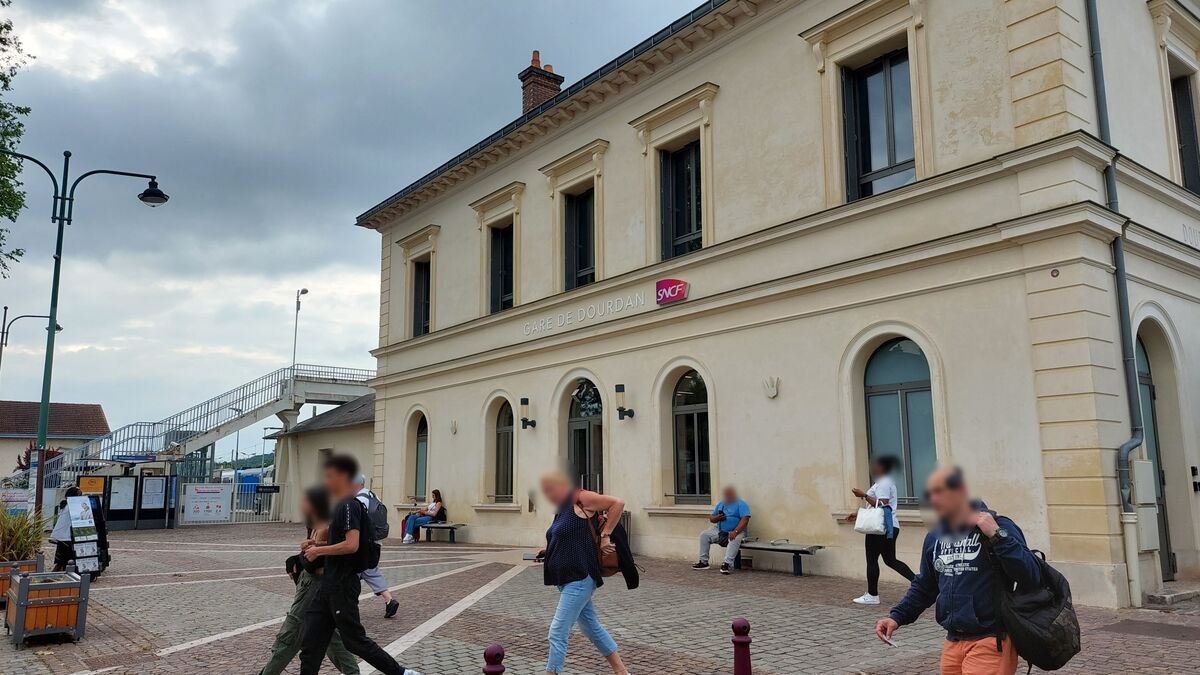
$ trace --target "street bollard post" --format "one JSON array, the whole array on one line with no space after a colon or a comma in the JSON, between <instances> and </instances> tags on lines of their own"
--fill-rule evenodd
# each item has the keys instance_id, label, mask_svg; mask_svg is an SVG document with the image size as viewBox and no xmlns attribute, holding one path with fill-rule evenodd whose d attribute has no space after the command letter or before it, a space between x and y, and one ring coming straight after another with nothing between
<instances>
[{"instance_id":1,"label":"street bollard post","mask_svg":"<svg viewBox=\"0 0 1200 675\"><path fill-rule=\"evenodd\" d=\"M751 675L752 671L750 652L751 639L749 635L750 629L750 623L744 618L736 618L731 625L734 635L732 642L734 646L734 662L733 675Z\"/></svg>"},{"instance_id":2,"label":"street bollard post","mask_svg":"<svg viewBox=\"0 0 1200 675\"><path fill-rule=\"evenodd\" d=\"M502 675L506 670L502 662L505 656L504 648L498 644L493 644L486 648L484 653L485 665L482 671L485 675Z\"/></svg>"}]
</instances>

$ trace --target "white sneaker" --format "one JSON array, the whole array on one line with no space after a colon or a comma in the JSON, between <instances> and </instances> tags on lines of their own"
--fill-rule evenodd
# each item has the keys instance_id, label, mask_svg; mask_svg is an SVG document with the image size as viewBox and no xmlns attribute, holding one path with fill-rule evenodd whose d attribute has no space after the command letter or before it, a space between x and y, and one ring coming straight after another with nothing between
<instances>
[{"instance_id":1,"label":"white sneaker","mask_svg":"<svg viewBox=\"0 0 1200 675\"><path fill-rule=\"evenodd\" d=\"M414 543L414 537L410 535L405 535L405 536L402 541L402 544L410 544ZM415 674L418 675L420 674Z\"/></svg>"},{"instance_id":2,"label":"white sneaker","mask_svg":"<svg viewBox=\"0 0 1200 675\"><path fill-rule=\"evenodd\" d=\"M879 595L872 595L868 593L864 593L863 595L857 598L853 599L853 603L864 605L879 605L880 603Z\"/></svg>"},{"instance_id":3,"label":"white sneaker","mask_svg":"<svg viewBox=\"0 0 1200 675\"><path fill-rule=\"evenodd\" d=\"M410 669L405 669L403 675L420 675L422 674L418 672Z\"/></svg>"}]
</instances>

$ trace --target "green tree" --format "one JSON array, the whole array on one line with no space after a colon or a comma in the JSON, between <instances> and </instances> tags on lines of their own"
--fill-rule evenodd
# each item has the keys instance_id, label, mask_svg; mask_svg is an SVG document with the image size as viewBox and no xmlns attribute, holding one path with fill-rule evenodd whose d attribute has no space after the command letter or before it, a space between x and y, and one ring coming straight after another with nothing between
<instances>
[{"instance_id":1,"label":"green tree","mask_svg":"<svg viewBox=\"0 0 1200 675\"><path fill-rule=\"evenodd\" d=\"M28 61L20 40L15 33L11 18L6 17L0 23L0 148L11 151L15 150L24 132L23 118L30 112L30 108L18 105L9 100L12 82L18 71ZM0 218L14 222L25 204L25 196L19 177L21 162L16 158L6 155L0 155ZM0 228L0 277L8 278L11 264L17 262L24 253L23 249L9 247L6 242L9 232L8 228ZM13 0L0 0L0 9L8 8Z\"/></svg>"}]
</instances>

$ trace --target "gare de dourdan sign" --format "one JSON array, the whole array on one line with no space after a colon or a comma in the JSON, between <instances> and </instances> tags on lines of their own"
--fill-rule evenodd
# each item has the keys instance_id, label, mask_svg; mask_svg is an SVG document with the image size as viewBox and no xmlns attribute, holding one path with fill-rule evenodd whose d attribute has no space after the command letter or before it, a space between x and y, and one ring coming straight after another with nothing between
<instances>
[{"instance_id":1,"label":"gare de dourdan sign","mask_svg":"<svg viewBox=\"0 0 1200 675\"><path fill-rule=\"evenodd\" d=\"M543 335L556 330L566 329L606 319L646 307L648 303L645 290L630 293L588 303L566 310L549 314L539 318L524 322L522 328L524 337ZM660 306L679 302L687 299L690 286L686 281L675 279L663 279L657 281L655 287L655 303Z\"/></svg>"}]
</instances>

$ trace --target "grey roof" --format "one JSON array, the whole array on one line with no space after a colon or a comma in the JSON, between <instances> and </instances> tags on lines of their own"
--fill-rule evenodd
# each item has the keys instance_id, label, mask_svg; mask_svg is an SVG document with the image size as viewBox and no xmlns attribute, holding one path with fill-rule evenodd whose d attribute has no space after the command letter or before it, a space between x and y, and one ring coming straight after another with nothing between
<instances>
[{"instance_id":1,"label":"grey roof","mask_svg":"<svg viewBox=\"0 0 1200 675\"><path fill-rule=\"evenodd\" d=\"M355 222L359 224L406 197L441 175L512 132L564 102L603 77L665 41L725 4L731 0L706 0L699 7L668 25L640 43L576 82L552 98L514 120L489 136L358 216Z\"/></svg>"},{"instance_id":2,"label":"grey roof","mask_svg":"<svg viewBox=\"0 0 1200 675\"><path fill-rule=\"evenodd\" d=\"M346 427L375 422L375 394L371 393L352 400L335 408L308 419L294 426L291 430L274 433L265 438L272 439L314 431Z\"/></svg>"}]
</instances>

